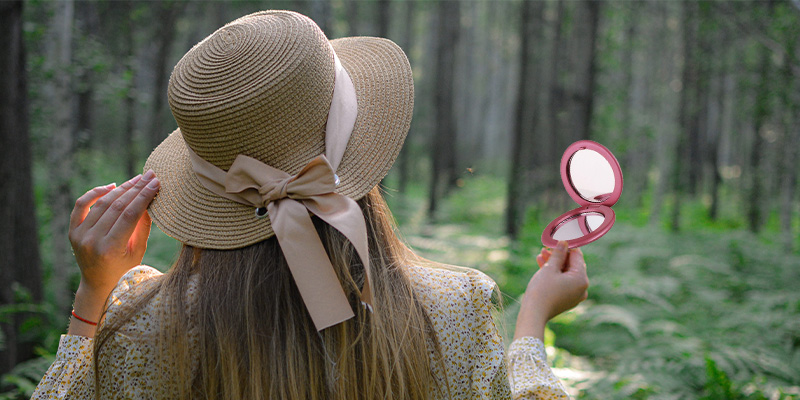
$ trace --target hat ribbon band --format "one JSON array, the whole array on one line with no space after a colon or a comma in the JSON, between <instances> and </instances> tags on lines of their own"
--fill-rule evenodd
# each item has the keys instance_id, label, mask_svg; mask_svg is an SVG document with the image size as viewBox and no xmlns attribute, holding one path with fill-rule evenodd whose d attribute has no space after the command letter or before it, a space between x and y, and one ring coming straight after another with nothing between
<instances>
[{"instance_id":1,"label":"hat ribbon band","mask_svg":"<svg viewBox=\"0 0 800 400\"><path fill-rule=\"evenodd\" d=\"M317 234L309 213L314 214L339 231L353 244L365 268L365 279L360 299L371 307L372 303L369 281L369 259L366 226L362 211L356 202L348 197L335 193L336 184L333 170L326 157L321 155L312 160L297 174L293 176L245 155L238 155L228 173L205 160L186 146L196 175L204 187L215 193L238 203L258 208L266 206L272 226L295 282L317 330L321 330L352 318L354 314L320 238Z\"/></svg>"}]
</instances>

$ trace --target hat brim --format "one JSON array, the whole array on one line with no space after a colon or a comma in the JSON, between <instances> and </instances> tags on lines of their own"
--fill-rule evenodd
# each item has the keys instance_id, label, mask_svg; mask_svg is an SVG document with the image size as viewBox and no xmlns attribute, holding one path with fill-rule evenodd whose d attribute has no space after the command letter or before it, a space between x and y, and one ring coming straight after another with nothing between
<instances>
[{"instance_id":1,"label":"hat brim","mask_svg":"<svg viewBox=\"0 0 800 400\"><path fill-rule=\"evenodd\" d=\"M413 110L413 79L409 62L401 49L389 40L370 37L352 37L329 41L354 83L358 105L358 115L346 150L337 172L341 182L336 192L356 200L367 194L388 172L398 155L409 128ZM185 244L201 248L218 249L232 249L244 247L266 239L274 235L269 218L256 216L254 209L219 196L204 187L193 172L186 144L179 128L168 136L151 154L145 164L144 170L152 169L161 182L160 191L148 209L151 218L163 232Z\"/></svg>"}]
</instances>

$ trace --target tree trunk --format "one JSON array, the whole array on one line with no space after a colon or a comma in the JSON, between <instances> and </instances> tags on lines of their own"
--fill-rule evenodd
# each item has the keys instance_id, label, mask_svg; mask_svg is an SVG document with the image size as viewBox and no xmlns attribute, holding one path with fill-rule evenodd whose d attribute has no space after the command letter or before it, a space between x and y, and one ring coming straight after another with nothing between
<instances>
[{"instance_id":1,"label":"tree trunk","mask_svg":"<svg viewBox=\"0 0 800 400\"><path fill-rule=\"evenodd\" d=\"M497 159L497 154L492 152L494 146L486 145L496 141L497 134L484 128L489 116L489 111L491 107L491 86L495 77L491 70L491 66L494 62L495 57L493 53L499 53L498 49L493 49L491 34L497 21L496 7L493 3L483 2L480 3L483 13L481 14L485 20L485 31L480 34L478 40L480 47L474 56L477 64L475 75L482 78L477 79L479 97L473 100L473 107L470 112L471 118L471 126L475 132L472 154L482 153L491 160Z\"/></svg>"},{"instance_id":2,"label":"tree trunk","mask_svg":"<svg viewBox=\"0 0 800 400\"><path fill-rule=\"evenodd\" d=\"M135 147L134 136L136 107L135 96L135 74L134 35L133 8L132 1L124 1L120 3L125 10L126 19L123 23L124 26L122 30L123 49L125 86L123 103L124 117L123 146L125 157L125 169L127 177L133 177L136 173L136 165L138 161L138 155Z\"/></svg>"},{"instance_id":3,"label":"tree trunk","mask_svg":"<svg viewBox=\"0 0 800 400\"><path fill-rule=\"evenodd\" d=\"M158 21L155 25L155 40L157 44L156 56L154 69L155 75L153 98L152 102L150 131L148 135L148 149L154 149L168 134L164 125L167 109L165 102L167 95L167 82L171 64L170 55L175 35L175 27L178 17L182 13L185 3L170 2L162 3L156 6L159 10L157 17Z\"/></svg>"},{"instance_id":4,"label":"tree trunk","mask_svg":"<svg viewBox=\"0 0 800 400\"><path fill-rule=\"evenodd\" d=\"M791 65L787 61L781 70L786 87L782 89L782 101L787 107L785 121L786 126L783 147L783 157L781 189L780 221L781 233L784 248L788 253L793 252L796 238L792 224L796 205L795 198L797 194L798 182L798 147L800 147L800 79L792 73ZM791 60L795 58L798 42L800 38L800 29L796 26L787 33L787 59Z\"/></svg>"},{"instance_id":5,"label":"tree trunk","mask_svg":"<svg viewBox=\"0 0 800 400\"><path fill-rule=\"evenodd\" d=\"M554 15L549 27L551 32L549 53L545 60L543 69L544 73L542 88L547 93L542 100L543 107L539 107L542 116L541 127L544 134L539 137L540 143L536 160L531 160L527 166L530 171L537 171L537 162L543 165L557 165L559 155L564 151L569 139L560 137L565 125L563 121L566 107L565 89L563 76L567 70L568 64L565 53L566 41L564 35L565 10L567 2L559 1L552 4ZM551 169L550 173L534 174L528 178L531 183L538 188L539 203L550 204L554 193L563 194L563 187L558 176Z\"/></svg>"},{"instance_id":6,"label":"tree trunk","mask_svg":"<svg viewBox=\"0 0 800 400\"><path fill-rule=\"evenodd\" d=\"M571 71L574 78L571 83L567 100L570 104L572 125L564 137L572 137L576 140L591 138L591 124L594 100L594 86L596 73L595 60L596 39L599 22L599 14L600 2L593 0L582 0L575 3L575 19L572 38L574 51L572 55L574 71Z\"/></svg>"},{"instance_id":7,"label":"tree trunk","mask_svg":"<svg viewBox=\"0 0 800 400\"><path fill-rule=\"evenodd\" d=\"M74 139L76 150L91 149L93 144L93 127L95 107L94 101L95 87L95 73L92 65L81 67L78 76L78 84L75 92L77 97L76 128ZM78 40L93 39L98 33L100 23L97 6L94 2L78 2L76 13L79 18L77 22L81 34ZM89 170L80 165L82 176L88 176Z\"/></svg>"},{"instance_id":8,"label":"tree trunk","mask_svg":"<svg viewBox=\"0 0 800 400\"><path fill-rule=\"evenodd\" d=\"M553 33L549 63L549 69L547 72L547 81L549 81L547 107L545 112L548 116L544 130L551 133L551 139L549 149L546 153L551 156L563 151L560 141L556 139L561 130L559 116L564 104L564 91L560 82L560 70L565 67L562 54L564 44L562 30L564 10L565 5L563 1L556 2L556 10L552 29Z\"/></svg>"},{"instance_id":9,"label":"tree trunk","mask_svg":"<svg viewBox=\"0 0 800 400\"><path fill-rule=\"evenodd\" d=\"M330 37L332 33L331 30L332 25L331 0L311 0L311 16L324 33Z\"/></svg>"},{"instance_id":10,"label":"tree trunk","mask_svg":"<svg viewBox=\"0 0 800 400\"><path fill-rule=\"evenodd\" d=\"M71 191L70 182L73 169L73 131L74 123L73 112L74 102L71 71L69 67L72 62L72 28L74 12L74 4L72 0L63 0L58 2L54 16L55 54L54 76L55 86L55 129L49 141L48 162L50 175L49 194L52 216L50 224L52 245L53 272L51 281L56 305L61 312L65 312L71 305L70 291L68 287L70 272L75 264L68 243L68 229L69 217L74 201Z\"/></svg>"},{"instance_id":11,"label":"tree trunk","mask_svg":"<svg viewBox=\"0 0 800 400\"><path fill-rule=\"evenodd\" d=\"M358 13L359 9L358 5L360 1L358 0L345 0L346 17L348 28L348 36L359 36L361 31L359 25L359 20Z\"/></svg>"},{"instance_id":12,"label":"tree trunk","mask_svg":"<svg viewBox=\"0 0 800 400\"><path fill-rule=\"evenodd\" d=\"M0 272L0 306L16 303L14 286L18 285L29 292L32 301L38 303L42 298L42 281L32 183L32 160L28 118L27 83L23 29L23 1L0 2L0 39L5 45L5 54L0 59L0 155L0 206L0 224L4 229L0 230L0 249L4 262ZM0 324L0 335L4 336L4 347L0 348L0 375L5 374L19 362L29 358L33 355L31 343L24 343L19 340L17 333L26 315L17 314L7 322Z\"/></svg>"},{"instance_id":13,"label":"tree trunk","mask_svg":"<svg viewBox=\"0 0 800 400\"><path fill-rule=\"evenodd\" d=\"M400 154L398 162L399 174L399 192L406 193L409 179L409 161L411 149L410 147L411 137L416 125L412 119L412 126L406 138L405 145ZM412 57L412 44L414 28L414 1L405 1L405 21L402 41L401 46L408 55L410 60Z\"/></svg>"},{"instance_id":14,"label":"tree trunk","mask_svg":"<svg viewBox=\"0 0 800 400\"><path fill-rule=\"evenodd\" d=\"M728 54L727 48L730 44L724 33L717 31L714 35L706 39L706 43L712 40L718 43L718 46L709 46L710 53L706 55L713 60L713 65L708 76L710 86L706 92L705 101L708 112L707 123L708 130L707 134L708 142L708 157L710 165L711 181L711 204L709 208L709 218L713 221L719 217L720 187L722 182L720 158L723 130L726 87L726 77L729 73Z\"/></svg>"},{"instance_id":15,"label":"tree trunk","mask_svg":"<svg viewBox=\"0 0 800 400\"><path fill-rule=\"evenodd\" d=\"M716 80L717 86L716 90L709 90L707 101L714 111L709 113L709 150L711 169L711 203L709 211L709 218L713 221L718 218L719 208L719 192L722 179L720 172L720 168L719 157L722 132L724 99L724 76L727 71L718 71L720 75ZM716 92L716 97L711 94Z\"/></svg>"},{"instance_id":16,"label":"tree trunk","mask_svg":"<svg viewBox=\"0 0 800 400\"><path fill-rule=\"evenodd\" d=\"M623 88L624 104L622 108L621 123L623 137L627 146L623 168L642 172L646 171L645 166L639 164L642 159L641 155L646 151L645 146L640 142L647 139L636 140L642 136L637 134L637 130L634 126L633 113L637 106L634 96L635 91L634 80L636 73L634 66L634 56L636 49L637 24L642 9L637 2L631 2L625 10L626 15L624 40L621 64L623 75ZM642 193L645 185L647 173L640 173L627 178L625 184L626 198L631 199L636 208L641 206Z\"/></svg>"},{"instance_id":17,"label":"tree trunk","mask_svg":"<svg viewBox=\"0 0 800 400\"><path fill-rule=\"evenodd\" d=\"M761 135L769 113L769 100L770 96L769 79L770 50L763 46L761 50L757 84L753 118L753 140L751 148L749 163L749 184L747 217L749 230L755 233L759 231L763 223L761 214L762 184L761 162L763 157L763 140Z\"/></svg>"},{"instance_id":18,"label":"tree trunk","mask_svg":"<svg viewBox=\"0 0 800 400\"><path fill-rule=\"evenodd\" d=\"M390 8L391 4L390 0L378 0L377 9L377 18L376 18L378 27L377 36L383 38L389 38L390 18Z\"/></svg>"},{"instance_id":19,"label":"tree trunk","mask_svg":"<svg viewBox=\"0 0 800 400\"><path fill-rule=\"evenodd\" d=\"M695 128L696 100L695 90L697 77L696 53L695 49L697 32L697 4L692 2L684 2L682 6L683 55L682 86L680 93L679 116L679 127L675 157L672 174L672 189L674 200L670 223L670 227L673 232L680 231L680 217L683 195L686 191L689 171L686 167L692 134L691 131Z\"/></svg>"},{"instance_id":20,"label":"tree trunk","mask_svg":"<svg viewBox=\"0 0 800 400\"><path fill-rule=\"evenodd\" d=\"M532 105L535 98L535 78L536 74L531 71L531 59L530 50L535 28L534 13L534 1L523 1L521 5L520 22L520 59L519 86L515 111L510 150L511 154L511 162L507 190L507 195L505 231L511 238L517 238L520 221L520 195L523 184L523 173L524 167L522 161L523 153L529 153L523 147L523 138L529 126L525 126L524 121L528 112L536 113L536 109ZM536 2L537 11L541 12L542 3Z\"/></svg>"},{"instance_id":21,"label":"tree trunk","mask_svg":"<svg viewBox=\"0 0 800 400\"><path fill-rule=\"evenodd\" d=\"M438 5L438 17L436 63L435 73L437 85L435 92L435 106L436 112L434 144L431 148L431 155L433 162L433 169L430 183L428 212L430 219L434 221L439 199L455 184L456 177L455 162L456 137L453 104L455 61L455 51L458 41L460 15L459 10L460 4L456 1L440 1Z\"/></svg>"},{"instance_id":22,"label":"tree trunk","mask_svg":"<svg viewBox=\"0 0 800 400\"><path fill-rule=\"evenodd\" d=\"M642 91L649 92L656 92L654 96L647 95L653 100L645 104L645 109L648 113L652 113L658 121L652 128L656 134L653 140L653 161L655 165L655 174L652 184L652 193L648 223L652 225L660 224L664 210L663 206L671 186L671 171L675 153L669 150L674 147L675 129L667 121L673 120L674 116L671 108L665 100L668 96L662 91L655 91L646 86ZM668 39L676 36L675 31L669 27L669 20L680 21L680 15L674 11L674 7L669 3L659 2L646 5L652 16L648 20L656 32L647 35L648 39L645 43L644 66L645 71L657 71L656 75L662 82L676 75L677 66L671 61L677 56L675 51L665 52L664 49L673 47L676 41Z\"/></svg>"}]
</instances>

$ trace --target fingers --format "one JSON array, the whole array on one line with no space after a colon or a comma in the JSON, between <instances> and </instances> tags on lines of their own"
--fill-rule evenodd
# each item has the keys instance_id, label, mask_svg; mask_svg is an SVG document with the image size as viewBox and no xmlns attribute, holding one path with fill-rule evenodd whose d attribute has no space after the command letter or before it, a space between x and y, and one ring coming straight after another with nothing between
<instances>
[{"instance_id":1,"label":"fingers","mask_svg":"<svg viewBox=\"0 0 800 400\"><path fill-rule=\"evenodd\" d=\"M138 183L134 189L122 196L133 197L110 229L108 235L112 240L119 241L133 239L132 246L138 246L146 242L149 235L150 221L149 215L146 212L148 206L155 196L160 186L160 182L156 177L149 181L145 181L146 176Z\"/></svg>"},{"instance_id":2,"label":"fingers","mask_svg":"<svg viewBox=\"0 0 800 400\"><path fill-rule=\"evenodd\" d=\"M547 268L548 266L556 268L560 271L562 270L566 261L567 255L568 246L566 241L559 241L555 249L553 249L552 254L543 266L543 268Z\"/></svg>"},{"instance_id":3,"label":"fingers","mask_svg":"<svg viewBox=\"0 0 800 400\"><path fill-rule=\"evenodd\" d=\"M116 183L112 183L105 186L100 186L93 188L77 199L75 206L70 216L70 220L69 229L72 230L78 227L85 219L90 210L91 206L95 204L96 201L116 187Z\"/></svg>"},{"instance_id":4,"label":"fingers","mask_svg":"<svg viewBox=\"0 0 800 400\"><path fill-rule=\"evenodd\" d=\"M537 263L540 268L548 261L551 255L551 251L545 248L543 248L540 253L536 258Z\"/></svg>"},{"instance_id":5,"label":"fingers","mask_svg":"<svg viewBox=\"0 0 800 400\"><path fill-rule=\"evenodd\" d=\"M146 186L154 176L153 171L148 171L146 174L136 181L135 185L122 193L110 204L92 229L101 235L107 235L120 218L124 220L120 222L129 224L134 227L141 216L138 210L130 209L129 205L139 194Z\"/></svg>"},{"instance_id":6,"label":"fingers","mask_svg":"<svg viewBox=\"0 0 800 400\"><path fill-rule=\"evenodd\" d=\"M567 272L574 278L577 285L577 289L581 291L582 293L581 301L585 300L588 296L589 281L586 268L586 264L584 260L583 253L578 249L574 249L569 252L568 267Z\"/></svg>"},{"instance_id":7,"label":"fingers","mask_svg":"<svg viewBox=\"0 0 800 400\"><path fill-rule=\"evenodd\" d=\"M568 255L567 270L575 271L581 273L585 273L586 269L586 265L583 254L581 250L576 248L571 250Z\"/></svg>"},{"instance_id":8,"label":"fingers","mask_svg":"<svg viewBox=\"0 0 800 400\"><path fill-rule=\"evenodd\" d=\"M126 182L100 198L94 205L86 216L82 224L86 229L91 228L97 223L110 207L120 196L131 188L141 179L141 175L137 175L137 176Z\"/></svg>"},{"instance_id":9,"label":"fingers","mask_svg":"<svg viewBox=\"0 0 800 400\"><path fill-rule=\"evenodd\" d=\"M145 211L139 220L132 234L131 240L129 242L129 251L133 252L135 248L138 249L145 250L150 231L152 221L148 213Z\"/></svg>"}]
</instances>

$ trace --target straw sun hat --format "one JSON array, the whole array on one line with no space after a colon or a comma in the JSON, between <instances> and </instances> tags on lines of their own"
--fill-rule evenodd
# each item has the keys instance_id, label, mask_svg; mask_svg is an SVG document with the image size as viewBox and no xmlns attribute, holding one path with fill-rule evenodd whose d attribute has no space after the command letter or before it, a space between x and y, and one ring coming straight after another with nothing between
<instances>
[{"instance_id":1,"label":"straw sun hat","mask_svg":"<svg viewBox=\"0 0 800 400\"><path fill-rule=\"evenodd\" d=\"M253 207L235 202L213 192L203 185L193 169L190 151L223 171L228 171L239 155L246 155L288 174L297 174L313 159L326 152L326 123L333 96L336 56L352 81L357 101L355 123L336 172L339 179L335 192L355 200L364 196L384 177L397 157L410 125L413 106L413 83L409 62L401 49L388 39L357 37L329 40L314 22L301 14L284 11L267 11L242 17L221 28L192 48L176 65L170 79L168 93L170 107L179 127L154 150L146 162L145 169L153 169L161 182L161 189L149 209L152 220L167 234L186 244L208 249L233 249L259 242L274 235L269 218L260 217Z\"/></svg>"}]
</instances>

